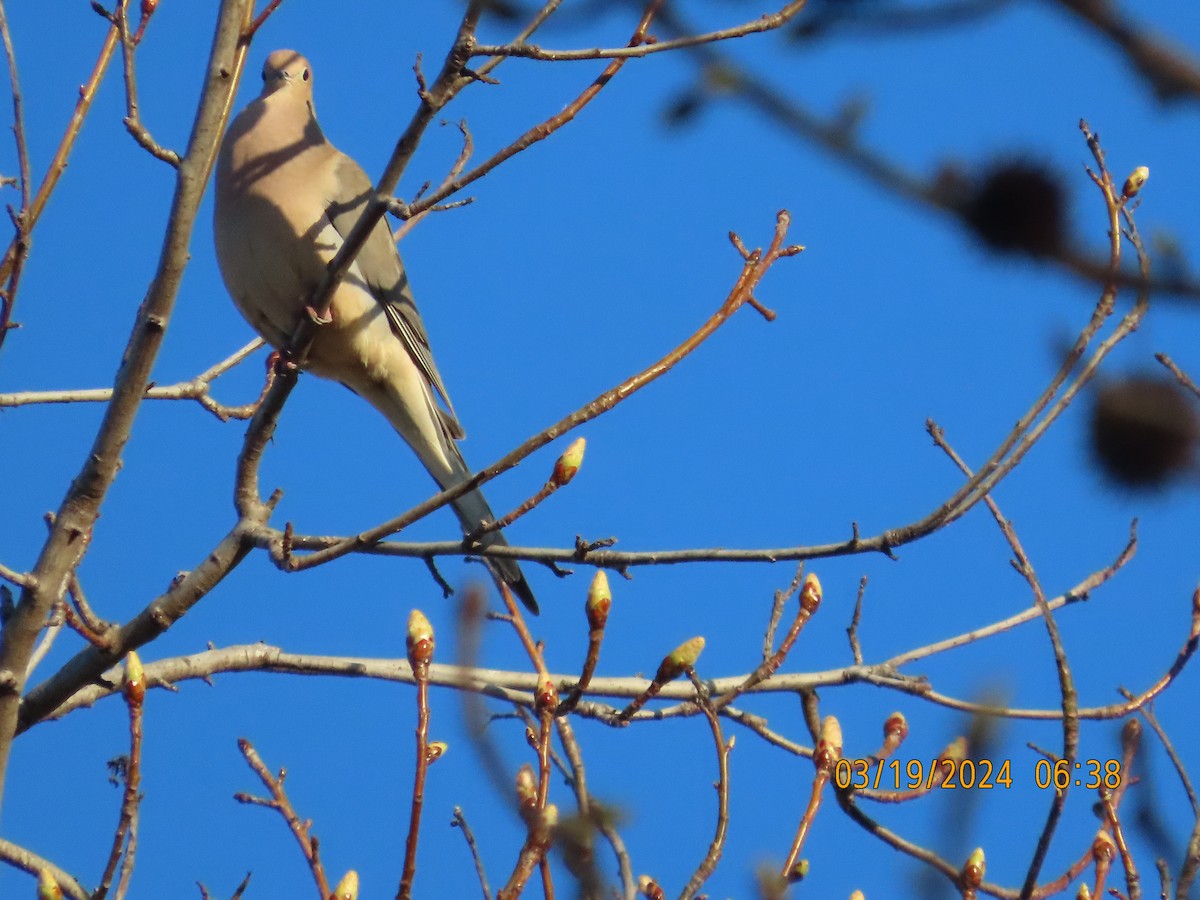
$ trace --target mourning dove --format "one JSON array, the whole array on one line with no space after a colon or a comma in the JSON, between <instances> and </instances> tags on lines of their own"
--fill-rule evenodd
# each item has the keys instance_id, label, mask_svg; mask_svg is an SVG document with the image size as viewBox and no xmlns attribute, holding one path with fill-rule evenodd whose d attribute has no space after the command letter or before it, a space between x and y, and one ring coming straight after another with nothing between
<instances>
[{"instance_id":1,"label":"mourning dove","mask_svg":"<svg viewBox=\"0 0 1200 900\"><path fill-rule=\"evenodd\" d=\"M359 165L328 142L314 117L311 64L294 50L272 52L264 64L262 92L229 126L217 162L214 231L217 256L225 283L243 317L274 347L284 348L330 263L372 196L374 185ZM330 307L331 323L318 327L305 368L347 386L383 414L442 488L451 487L471 475L455 442L464 435L432 357L428 338L387 223L381 218L333 295ZM471 491L452 502L466 534L494 517L481 492ZM488 558L489 567L536 614L537 603L516 561ZM507 543L498 531L482 537L484 546Z\"/></svg>"}]
</instances>

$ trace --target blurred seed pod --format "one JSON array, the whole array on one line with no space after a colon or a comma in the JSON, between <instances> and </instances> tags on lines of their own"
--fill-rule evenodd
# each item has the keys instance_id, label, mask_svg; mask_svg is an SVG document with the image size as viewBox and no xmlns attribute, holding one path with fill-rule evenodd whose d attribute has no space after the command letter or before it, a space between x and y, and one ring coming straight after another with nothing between
<instances>
[{"instance_id":1,"label":"blurred seed pod","mask_svg":"<svg viewBox=\"0 0 1200 900\"><path fill-rule=\"evenodd\" d=\"M1045 166L1026 160L1018 159L997 163L984 173L964 202L963 213L966 220L983 242L995 250L1010 253L1024 252L1037 256L1052 255L1066 245L1066 196L1059 177Z\"/></svg>"},{"instance_id":2,"label":"blurred seed pod","mask_svg":"<svg viewBox=\"0 0 1200 900\"><path fill-rule=\"evenodd\" d=\"M1200 419L1195 402L1176 381L1153 375L1138 375L1103 385L1096 393L1090 425L1090 443L1093 456L1100 468L1111 481L1125 487L1139 489L1161 488L1193 467L1200 438Z\"/></svg>"}]
</instances>

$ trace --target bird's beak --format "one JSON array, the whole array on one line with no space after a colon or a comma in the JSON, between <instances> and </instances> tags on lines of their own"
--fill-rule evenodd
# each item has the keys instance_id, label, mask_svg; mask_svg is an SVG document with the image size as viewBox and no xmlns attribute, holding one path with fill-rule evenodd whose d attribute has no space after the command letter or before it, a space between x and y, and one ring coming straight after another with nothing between
<instances>
[{"instance_id":1,"label":"bird's beak","mask_svg":"<svg viewBox=\"0 0 1200 900\"><path fill-rule=\"evenodd\" d=\"M262 92L263 96L273 93L289 81L289 74L284 70L266 70L263 75L263 87Z\"/></svg>"}]
</instances>

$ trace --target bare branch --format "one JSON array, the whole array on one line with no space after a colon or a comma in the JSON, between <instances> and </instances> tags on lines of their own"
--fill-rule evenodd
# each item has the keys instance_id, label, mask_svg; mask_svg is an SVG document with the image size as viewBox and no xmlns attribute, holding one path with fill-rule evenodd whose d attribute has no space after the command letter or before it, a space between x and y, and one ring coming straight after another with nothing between
<instances>
[{"instance_id":1,"label":"bare branch","mask_svg":"<svg viewBox=\"0 0 1200 900\"><path fill-rule=\"evenodd\" d=\"M211 398L211 384L217 377L235 366L265 344L259 337L191 380L167 386L152 385L147 387L144 398L155 400L195 400L222 421L251 418L260 400L238 406L226 406ZM52 404L86 402L109 402L115 392L110 388L47 391L35 391L0 393L0 408L39 404ZM264 395L273 380L273 369L268 369L268 377L263 391Z\"/></svg>"},{"instance_id":2,"label":"bare branch","mask_svg":"<svg viewBox=\"0 0 1200 900\"><path fill-rule=\"evenodd\" d=\"M29 237L59 179L66 167L68 158L117 45L118 29L114 23L109 29L90 77L80 90L74 111L45 176L31 202L23 205L21 214L18 219L20 226L0 262L0 280L7 283L5 295L0 297L0 349L13 325L11 319L15 290L29 247Z\"/></svg>"},{"instance_id":3,"label":"bare branch","mask_svg":"<svg viewBox=\"0 0 1200 900\"><path fill-rule=\"evenodd\" d=\"M238 70L247 48L237 42L252 5L245 0L223 0L205 83L186 156L181 163L157 274L141 307L115 383L113 400L107 405L95 442L60 506L53 529L34 568L35 584L22 590L21 597L0 638L0 671L13 675L0 691L0 784L4 781L12 740L18 727L20 696L29 659L49 609L62 597L69 575L83 558L101 506L120 466L120 459L149 380L174 304L188 255L188 246L201 198L216 155L219 138L237 80L227 75Z\"/></svg>"},{"instance_id":4,"label":"bare branch","mask_svg":"<svg viewBox=\"0 0 1200 900\"><path fill-rule=\"evenodd\" d=\"M696 692L697 703L709 724L715 745L718 765L718 778L715 784L718 800L718 810L714 836L705 855L681 893L681 900L691 900L716 869L723 852L728 825L730 784L729 779L729 757L734 745L734 739L725 740L715 706L709 702L708 690L693 671L687 674Z\"/></svg>"},{"instance_id":5,"label":"bare branch","mask_svg":"<svg viewBox=\"0 0 1200 900\"><path fill-rule=\"evenodd\" d=\"M325 872L319 856L319 842L311 830L311 822L300 819L291 803L284 786L287 771L283 769L276 775L269 770L251 743L242 737L237 743L247 763L272 794L269 800L242 793L235 794L234 799L244 804L265 806L278 812L297 841L308 865L318 891L318 900L327 900L330 896L330 890Z\"/></svg>"},{"instance_id":6,"label":"bare branch","mask_svg":"<svg viewBox=\"0 0 1200 900\"><path fill-rule=\"evenodd\" d=\"M7 62L13 108L13 129L17 151L21 207L17 213L11 214L16 232L10 246L8 264L5 268L6 283L0 293L0 348L8 331L15 327L12 321L12 312L23 267L30 248L29 233L32 227L30 193L30 170L23 107L23 101L16 58L4 5L0 1L0 41L2 41Z\"/></svg>"},{"instance_id":7,"label":"bare branch","mask_svg":"<svg viewBox=\"0 0 1200 900\"><path fill-rule=\"evenodd\" d=\"M600 48L573 50L548 50L522 41L501 45L477 45L472 54L476 56L514 57L545 61L566 61L639 58L658 53L723 41L778 29L797 15L807 5L807 0L794 0L779 11L742 24L715 31L664 41L655 41L639 45L620 48Z\"/></svg>"},{"instance_id":8,"label":"bare branch","mask_svg":"<svg viewBox=\"0 0 1200 900\"><path fill-rule=\"evenodd\" d=\"M0 859L37 877L44 870L51 875L65 895L72 900L91 900L93 894L84 888L77 880L53 863L22 847L0 837Z\"/></svg>"},{"instance_id":9,"label":"bare branch","mask_svg":"<svg viewBox=\"0 0 1200 900\"><path fill-rule=\"evenodd\" d=\"M126 92L126 106L127 114L124 121L127 130L139 145L153 156L176 169L180 167L180 156L174 151L163 147L156 142L142 122L140 117L134 61L137 40L140 39L141 28L137 39L129 30L126 0L119 0L113 19L119 30L123 51L124 77Z\"/></svg>"},{"instance_id":10,"label":"bare branch","mask_svg":"<svg viewBox=\"0 0 1200 900\"><path fill-rule=\"evenodd\" d=\"M451 825L461 830L470 851L483 894L484 900L491 900L491 894L482 860L477 847L474 835L461 808L456 806L453 812L453 819Z\"/></svg>"}]
</instances>

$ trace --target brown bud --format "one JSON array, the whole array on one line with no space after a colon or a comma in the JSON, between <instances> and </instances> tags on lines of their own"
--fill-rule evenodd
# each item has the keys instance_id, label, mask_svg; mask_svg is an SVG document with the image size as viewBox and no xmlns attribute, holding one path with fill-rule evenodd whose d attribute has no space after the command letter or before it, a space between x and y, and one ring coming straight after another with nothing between
<instances>
[{"instance_id":1,"label":"brown bud","mask_svg":"<svg viewBox=\"0 0 1200 900\"><path fill-rule=\"evenodd\" d=\"M908 737L908 726L906 718L902 712L896 711L886 719L883 728L885 741L891 749L899 745Z\"/></svg>"},{"instance_id":2,"label":"brown bud","mask_svg":"<svg viewBox=\"0 0 1200 900\"><path fill-rule=\"evenodd\" d=\"M1117 851L1115 843L1106 830L1102 829L1095 836L1092 847L1092 852L1093 860L1097 862L1110 862L1115 858Z\"/></svg>"},{"instance_id":3,"label":"brown bud","mask_svg":"<svg viewBox=\"0 0 1200 900\"><path fill-rule=\"evenodd\" d=\"M816 750L813 757L814 764L818 770L830 774L841 757L843 749L843 737L840 723L835 716L829 715L823 720Z\"/></svg>"},{"instance_id":4,"label":"brown bud","mask_svg":"<svg viewBox=\"0 0 1200 900\"><path fill-rule=\"evenodd\" d=\"M664 900L665 894L662 888L648 875L641 875L638 879L638 891L648 900Z\"/></svg>"},{"instance_id":5,"label":"brown bud","mask_svg":"<svg viewBox=\"0 0 1200 900\"><path fill-rule=\"evenodd\" d=\"M559 815L558 807L552 803L548 803L540 812L532 828L534 839L545 844L549 844L553 831L558 827Z\"/></svg>"},{"instance_id":6,"label":"brown bud","mask_svg":"<svg viewBox=\"0 0 1200 900\"><path fill-rule=\"evenodd\" d=\"M1092 894L1086 883L1081 883L1081 884L1076 894L1076 900L1092 900Z\"/></svg>"},{"instance_id":7,"label":"brown bud","mask_svg":"<svg viewBox=\"0 0 1200 900\"><path fill-rule=\"evenodd\" d=\"M358 900L359 882L358 876L355 870L349 870L335 886L331 895L330 900Z\"/></svg>"},{"instance_id":8,"label":"brown bud","mask_svg":"<svg viewBox=\"0 0 1200 900\"><path fill-rule=\"evenodd\" d=\"M428 619L420 610L414 609L410 614L407 626L407 636L406 640L408 660L415 673L418 669L425 670L432 659L435 645L433 629Z\"/></svg>"},{"instance_id":9,"label":"brown bud","mask_svg":"<svg viewBox=\"0 0 1200 900\"><path fill-rule=\"evenodd\" d=\"M546 679L540 682L539 688L535 695L535 708L539 713L555 710L559 704L559 694L557 688L550 679Z\"/></svg>"},{"instance_id":10,"label":"brown bud","mask_svg":"<svg viewBox=\"0 0 1200 900\"><path fill-rule=\"evenodd\" d=\"M964 887L978 888L982 882L986 873L986 861L984 852L982 848L976 848L969 856L961 872L961 880Z\"/></svg>"},{"instance_id":11,"label":"brown bud","mask_svg":"<svg viewBox=\"0 0 1200 900\"><path fill-rule=\"evenodd\" d=\"M823 595L822 588L819 580L815 574L809 572L805 577L800 593L800 603L802 608L810 614L816 612L821 602Z\"/></svg>"},{"instance_id":12,"label":"brown bud","mask_svg":"<svg viewBox=\"0 0 1200 900\"><path fill-rule=\"evenodd\" d=\"M697 636L681 644L665 657L661 663L654 679L656 683L664 684L677 678L689 668L694 667L705 646L705 639L701 636Z\"/></svg>"},{"instance_id":13,"label":"brown bud","mask_svg":"<svg viewBox=\"0 0 1200 900\"><path fill-rule=\"evenodd\" d=\"M37 886L37 900L63 900L64 895L62 889L48 869L42 868L39 872Z\"/></svg>"},{"instance_id":14,"label":"brown bud","mask_svg":"<svg viewBox=\"0 0 1200 900\"><path fill-rule=\"evenodd\" d=\"M426 749L426 763L431 764L439 760L448 750L448 743L441 741L435 741L427 744Z\"/></svg>"},{"instance_id":15,"label":"brown bud","mask_svg":"<svg viewBox=\"0 0 1200 900\"><path fill-rule=\"evenodd\" d=\"M138 654L134 651L129 651L127 655L122 686L122 690L129 701L139 704L144 700L146 685L144 670Z\"/></svg>"},{"instance_id":16,"label":"brown bud","mask_svg":"<svg viewBox=\"0 0 1200 900\"><path fill-rule=\"evenodd\" d=\"M1123 198L1130 199L1137 195L1149 178L1150 171L1148 167L1144 166L1139 166L1133 170L1125 182L1122 191Z\"/></svg>"},{"instance_id":17,"label":"brown bud","mask_svg":"<svg viewBox=\"0 0 1200 900\"><path fill-rule=\"evenodd\" d=\"M586 444L586 440L581 437L575 440L557 460L550 480L557 487L562 487L571 481L581 466L583 461Z\"/></svg>"},{"instance_id":18,"label":"brown bud","mask_svg":"<svg viewBox=\"0 0 1200 900\"><path fill-rule=\"evenodd\" d=\"M518 770L515 783L518 802L521 808L536 806L538 785L537 780L530 765L524 764Z\"/></svg>"},{"instance_id":19,"label":"brown bud","mask_svg":"<svg viewBox=\"0 0 1200 900\"><path fill-rule=\"evenodd\" d=\"M590 628L594 630L599 630L605 627L611 607L612 598L607 575L603 569L597 569L588 591L585 609Z\"/></svg>"}]
</instances>

